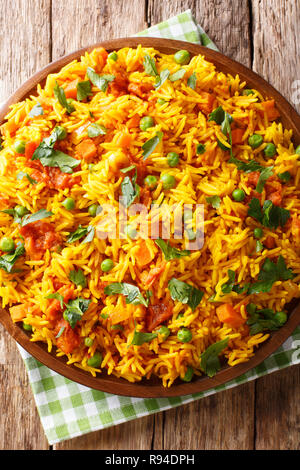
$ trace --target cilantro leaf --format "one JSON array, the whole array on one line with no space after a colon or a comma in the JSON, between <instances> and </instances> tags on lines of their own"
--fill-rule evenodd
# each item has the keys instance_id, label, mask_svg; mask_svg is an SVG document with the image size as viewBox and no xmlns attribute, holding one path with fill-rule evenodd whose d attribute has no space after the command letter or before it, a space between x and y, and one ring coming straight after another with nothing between
<instances>
[{"instance_id":1,"label":"cilantro leaf","mask_svg":"<svg viewBox=\"0 0 300 470\"><path fill-rule=\"evenodd\" d=\"M260 201L256 198L252 198L249 204L248 215L256 219L263 225L269 228L276 228L280 225L282 228L290 217L290 212L287 210L278 206L274 205L270 200L266 200L261 208Z\"/></svg>"},{"instance_id":2,"label":"cilantro leaf","mask_svg":"<svg viewBox=\"0 0 300 470\"><path fill-rule=\"evenodd\" d=\"M185 256L188 256L192 253L188 250L180 250L171 246L168 242L166 242L160 238L156 240L155 241L155 242L161 249L163 253L165 258L167 261Z\"/></svg>"},{"instance_id":3,"label":"cilantro leaf","mask_svg":"<svg viewBox=\"0 0 300 470\"><path fill-rule=\"evenodd\" d=\"M65 329L65 326L62 326L59 331L55 338L59 338L63 333Z\"/></svg>"},{"instance_id":4,"label":"cilantro leaf","mask_svg":"<svg viewBox=\"0 0 300 470\"><path fill-rule=\"evenodd\" d=\"M55 85L53 89L53 92L55 97L59 102L62 107L66 109L69 114L76 110L75 109L73 105L68 102L67 98L66 98L64 89L58 85L57 81L55 81Z\"/></svg>"},{"instance_id":5,"label":"cilantro leaf","mask_svg":"<svg viewBox=\"0 0 300 470\"><path fill-rule=\"evenodd\" d=\"M188 78L187 82L187 86L188 86L194 90L195 90L196 86L197 78L196 72L193 72L189 78Z\"/></svg>"},{"instance_id":6,"label":"cilantro leaf","mask_svg":"<svg viewBox=\"0 0 300 470\"><path fill-rule=\"evenodd\" d=\"M94 239L95 231L95 227L91 226L88 226L87 229L86 236L82 242L82 244L84 244L90 242Z\"/></svg>"},{"instance_id":7,"label":"cilantro leaf","mask_svg":"<svg viewBox=\"0 0 300 470\"><path fill-rule=\"evenodd\" d=\"M224 294L227 294L231 292L234 286L235 278L236 275L234 271L229 269L228 272L228 274L229 280L221 286L221 289Z\"/></svg>"},{"instance_id":8,"label":"cilantro leaf","mask_svg":"<svg viewBox=\"0 0 300 470\"><path fill-rule=\"evenodd\" d=\"M80 321L83 315L87 310L90 304L91 300L90 299L76 298L78 299L71 300L66 304L66 308L63 314L63 318L69 323L73 330L76 325L79 320Z\"/></svg>"},{"instance_id":9,"label":"cilantro leaf","mask_svg":"<svg viewBox=\"0 0 300 470\"><path fill-rule=\"evenodd\" d=\"M179 280L173 277L168 284L168 288L170 292L171 298L180 302L184 304L188 304L193 311L197 307L201 300L204 294L203 292L191 285Z\"/></svg>"},{"instance_id":10,"label":"cilantro leaf","mask_svg":"<svg viewBox=\"0 0 300 470\"><path fill-rule=\"evenodd\" d=\"M256 187L256 191L259 193L262 193L264 186L268 178L272 176L273 174L273 166L269 167L267 167L262 170Z\"/></svg>"},{"instance_id":11,"label":"cilantro leaf","mask_svg":"<svg viewBox=\"0 0 300 470\"><path fill-rule=\"evenodd\" d=\"M169 76L169 80L172 82L174 82L178 80L182 79L186 72L186 70L182 68L181 68Z\"/></svg>"},{"instance_id":12,"label":"cilantro leaf","mask_svg":"<svg viewBox=\"0 0 300 470\"><path fill-rule=\"evenodd\" d=\"M145 73L154 77L158 75L157 69L156 67L155 60L152 58L147 54L144 57L143 65L144 67Z\"/></svg>"},{"instance_id":13,"label":"cilantro leaf","mask_svg":"<svg viewBox=\"0 0 300 470\"><path fill-rule=\"evenodd\" d=\"M104 126L97 123L93 123L88 127L87 132L89 137L92 138L96 137L100 135L104 135L107 133L107 129Z\"/></svg>"},{"instance_id":14,"label":"cilantro leaf","mask_svg":"<svg viewBox=\"0 0 300 470\"><path fill-rule=\"evenodd\" d=\"M136 178L132 179L128 176L125 176L125 177L121 185L122 197L122 204L127 208L130 206L139 195L140 191L140 187L135 183L135 179Z\"/></svg>"},{"instance_id":15,"label":"cilantro leaf","mask_svg":"<svg viewBox=\"0 0 300 470\"><path fill-rule=\"evenodd\" d=\"M235 164L237 166L238 170L244 171L244 172L248 173L256 171L261 171L265 169L265 167L261 166L259 163L254 160L251 160L247 162L245 162L236 158L232 156L229 160L228 162L231 163Z\"/></svg>"},{"instance_id":16,"label":"cilantro leaf","mask_svg":"<svg viewBox=\"0 0 300 470\"><path fill-rule=\"evenodd\" d=\"M44 114L44 112L43 108L40 103L37 103L31 110L29 113L29 115L31 118L39 116Z\"/></svg>"},{"instance_id":17,"label":"cilantro leaf","mask_svg":"<svg viewBox=\"0 0 300 470\"><path fill-rule=\"evenodd\" d=\"M213 196L209 197L206 197L206 199L207 203L211 204L214 209L219 209L221 202L221 198L218 196Z\"/></svg>"},{"instance_id":18,"label":"cilantro leaf","mask_svg":"<svg viewBox=\"0 0 300 470\"><path fill-rule=\"evenodd\" d=\"M249 315L249 317L246 323L250 326L250 335L255 335L263 331L268 331L266 330L273 331L277 330L286 322L276 316L276 311L270 309L264 309L258 310L255 304L248 304L246 308Z\"/></svg>"},{"instance_id":19,"label":"cilantro leaf","mask_svg":"<svg viewBox=\"0 0 300 470\"><path fill-rule=\"evenodd\" d=\"M160 75L157 75L156 80L154 85L157 90L159 89L168 78L170 74L170 71L167 69L165 69L160 72Z\"/></svg>"},{"instance_id":20,"label":"cilantro leaf","mask_svg":"<svg viewBox=\"0 0 300 470\"><path fill-rule=\"evenodd\" d=\"M206 149L206 148L205 144L199 143L196 148L196 153L197 155L201 155L201 154L205 153Z\"/></svg>"},{"instance_id":21,"label":"cilantro leaf","mask_svg":"<svg viewBox=\"0 0 300 470\"><path fill-rule=\"evenodd\" d=\"M71 270L69 273L68 277L76 286L80 286L84 289L87 285L87 281L85 276L82 270L80 268L77 270Z\"/></svg>"},{"instance_id":22,"label":"cilantro leaf","mask_svg":"<svg viewBox=\"0 0 300 470\"><path fill-rule=\"evenodd\" d=\"M161 141L163 137L163 133L159 131L158 131L155 136L151 138L142 145L143 154L144 160L148 158L151 153L153 153L153 152L157 146Z\"/></svg>"},{"instance_id":23,"label":"cilantro leaf","mask_svg":"<svg viewBox=\"0 0 300 470\"><path fill-rule=\"evenodd\" d=\"M200 359L200 366L203 370L209 377L213 377L221 368L220 360L218 356L228 345L229 338L224 339L211 345L201 354Z\"/></svg>"},{"instance_id":24,"label":"cilantro leaf","mask_svg":"<svg viewBox=\"0 0 300 470\"><path fill-rule=\"evenodd\" d=\"M286 172L280 173L277 174L277 175L282 182L289 182L291 178L291 173L287 171Z\"/></svg>"},{"instance_id":25,"label":"cilantro leaf","mask_svg":"<svg viewBox=\"0 0 300 470\"><path fill-rule=\"evenodd\" d=\"M20 223L20 224L22 227L33 222L49 217L53 215L53 212L45 210L46 209L42 209L32 214L28 214L23 217Z\"/></svg>"},{"instance_id":26,"label":"cilantro leaf","mask_svg":"<svg viewBox=\"0 0 300 470\"><path fill-rule=\"evenodd\" d=\"M150 333L138 332L135 328L134 335L132 341L130 345L135 345L139 346L145 343L147 343L151 341L157 337L158 335L155 333Z\"/></svg>"},{"instance_id":27,"label":"cilantro leaf","mask_svg":"<svg viewBox=\"0 0 300 470\"><path fill-rule=\"evenodd\" d=\"M217 123L215 124L221 125L225 118L225 113L224 109L220 106L217 108L211 113L209 115L208 121L213 121Z\"/></svg>"},{"instance_id":28,"label":"cilantro leaf","mask_svg":"<svg viewBox=\"0 0 300 470\"><path fill-rule=\"evenodd\" d=\"M141 304L147 307L149 302L145 300L140 291L138 287L128 283L122 283L116 282L111 284L110 284L104 288L104 293L107 295L112 295L121 294L126 297L126 303L136 305Z\"/></svg>"},{"instance_id":29,"label":"cilantro leaf","mask_svg":"<svg viewBox=\"0 0 300 470\"><path fill-rule=\"evenodd\" d=\"M249 286L248 294L255 294L263 292L269 292L273 285L277 281L284 281L289 279L293 279L295 275L292 270L287 268L283 257L280 255L278 258L277 263L273 262L267 257L262 267L258 276L258 281Z\"/></svg>"},{"instance_id":30,"label":"cilantro leaf","mask_svg":"<svg viewBox=\"0 0 300 470\"><path fill-rule=\"evenodd\" d=\"M67 241L69 243L73 243L73 242L78 240L84 236L86 236L88 232L88 228L86 227L82 227L80 224L77 229L73 232L70 233L68 238Z\"/></svg>"},{"instance_id":31,"label":"cilantro leaf","mask_svg":"<svg viewBox=\"0 0 300 470\"><path fill-rule=\"evenodd\" d=\"M113 81L114 81L115 77L114 75L110 75L106 74L101 76L97 74L93 68L89 67L87 69L87 75L92 84L101 90L101 91L106 92L109 83Z\"/></svg>"},{"instance_id":32,"label":"cilantro leaf","mask_svg":"<svg viewBox=\"0 0 300 470\"><path fill-rule=\"evenodd\" d=\"M80 101L81 101L92 95L91 88L91 82L88 80L84 81L78 82L77 87L77 100Z\"/></svg>"},{"instance_id":33,"label":"cilantro leaf","mask_svg":"<svg viewBox=\"0 0 300 470\"><path fill-rule=\"evenodd\" d=\"M13 253L6 254L1 256L0 259L0 269L4 270L8 273L12 273L13 271L13 267L18 258L24 254L25 252L24 244L23 243L19 243Z\"/></svg>"}]
</instances>

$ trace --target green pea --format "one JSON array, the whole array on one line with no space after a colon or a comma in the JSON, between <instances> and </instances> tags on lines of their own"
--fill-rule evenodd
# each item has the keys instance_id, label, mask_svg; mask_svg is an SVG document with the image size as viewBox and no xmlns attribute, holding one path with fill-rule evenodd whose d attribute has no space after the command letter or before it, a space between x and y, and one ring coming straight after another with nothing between
<instances>
[{"instance_id":1,"label":"green pea","mask_svg":"<svg viewBox=\"0 0 300 470\"><path fill-rule=\"evenodd\" d=\"M164 189L167 190L174 188L176 181L174 176L167 173L166 173L161 176L161 181Z\"/></svg>"},{"instance_id":2,"label":"green pea","mask_svg":"<svg viewBox=\"0 0 300 470\"><path fill-rule=\"evenodd\" d=\"M98 209L99 211L100 205L95 203L90 206L89 205L88 212L92 217L95 217L97 214Z\"/></svg>"},{"instance_id":3,"label":"green pea","mask_svg":"<svg viewBox=\"0 0 300 470\"><path fill-rule=\"evenodd\" d=\"M188 366L184 377L181 379L186 382L190 382L191 381L194 374L194 371L192 367L190 366Z\"/></svg>"},{"instance_id":4,"label":"green pea","mask_svg":"<svg viewBox=\"0 0 300 470\"><path fill-rule=\"evenodd\" d=\"M146 186L147 186L152 190L156 188L158 183L157 177L153 175L147 175L144 180L145 187Z\"/></svg>"},{"instance_id":5,"label":"green pea","mask_svg":"<svg viewBox=\"0 0 300 470\"><path fill-rule=\"evenodd\" d=\"M91 337L87 337L84 339L84 343L86 347L91 347L93 344L93 339L89 338Z\"/></svg>"},{"instance_id":6,"label":"green pea","mask_svg":"<svg viewBox=\"0 0 300 470\"><path fill-rule=\"evenodd\" d=\"M24 322L23 323L22 325L24 330L28 331L32 331L32 326Z\"/></svg>"},{"instance_id":7,"label":"green pea","mask_svg":"<svg viewBox=\"0 0 300 470\"><path fill-rule=\"evenodd\" d=\"M158 104L161 105L165 104L167 101L166 100L162 98L158 98L157 101Z\"/></svg>"},{"instance_id":8,"label":"green pea","mask_svg":"<svg viewBox=\"0 0 300 470\"><path fill-rule=\"evenodd\" d=\"M276 153L276 146L272 143L268 143L265 148L264 151L265 156L269 157L273 157Z\"/></svg>"},{"instance_id":9,"label":"green pea","mask_svg":"<svg viewBox=\"0 0 300 470\"><path fill-rule=\"evenodd\" d=\"M14 147L15 151L19 154L24 154L25 150L26 143L24 143L26 142L22 140L18 140L14 143Z\"/></svg>"},{"instance_id":10,"label":"green pea","mask_svg":"<svg viewBox=\"0 0 300 470\"><path fill-rule=\"evenodd\" d=\"M20 205L16 205L14 209L16 213L19 217L22 217L30 212L28 210L26 207Z\"/></svg>"},{"instance_id":11,"label":"green pea","mask_svg":"<svg viewBox=\"0 0 300 470\"><path fill-rule=\"evenodd\" d=\"M13 239L8 237L4 237L1 241L0 245L0 249L5 252L9 252L14 251L15 247L15 243Z\"/></svg>"},{"instance_id":12,"label":"green pea","mask_svg":"<svg viewBox=\"0 0 300 470\"><path fill-rule=\"evenodd\" d=\"M54 129L56 135L58 140L62 140L66 138L67 134L67 133L66 129L62 126L56 126Z\"/></svg>"},{"instance_id":13,"label":"green pea","mask_svg":"<svg viewBox=\"0 0 300 470\"><path fill-rule=\"evenodd\" d=\"M261 239L263 235L263 231L262 229L257 227L257 229L256 227L253 231L253 234L254 238L259 239Z\"/></svg>"},{"instance_id":14,"label":"green pea","mask_svg":"<svg viewBox=\"0 0 300 470\"><path fill-rule=\"evenodd\" d=\"M108 272L114 267L114 263L113 260L112 260L108 258L108 259L103 260L101 264L101 267L102 271L107 272Z\"/></svg>"},{"instance_id":15,"label":"green pea","mask_svg":"<svg viewBox=\"0 0 300 470\"><path fill-rule=\"evenodd\" d=\"M263 137L261 135L257 134L254 134L250 136L248 140L248 144L250 145L252 149L255 149L259 147L263 142Z\"/></svg>"},{"instance_id":16,"label":"green pea","mask_svg":"<svg viewBox=\"0 0 300 470\"><path fill-rule=\"evenodd\" d=\"M186 50L179 50L174 54L174 58L175 62L179 64L184 65L188 64L190 60L190 53Z\"/></svg>"},{"instance_id":17,"label":"green pea","mask_svg":"<svg viewBox=\"0 0 300 470\"><path fill-rule=\"evenodd\" d=\"M164 341L168 338L171 332L169 328L163 325L159 328L158 332L163 338Z\"/></svg>"},{"instance_id":18,"label":"green pea","mask_svg":"<svg viewBox=\"0 0 300 470\"><path fill-rule=\"evenodd\" d=\"M129 225L125 228L125 234L131 239L135 239L137 235L137 232L135 228Z\"/></svg>"},{"instance_id":19,"label":"green pea","mask_svg":"<svg viewBox=\"0 0 300 470\"><path fill-rule=\"evenodd\" d=\"M299 155L300 155L300 145L298 145L295 151L296 154Z\"/></svg>"},{"instance_id":20,"label":"green pea","mask_svg":"<svg viewBox=\"0 0 300 470\"><path fill-rule=\"evenodd\" d=\"M115 62L118 60L118 55L115 51L113 53L112 51L109 55L108 53L108 59Z\"/></svg>"},{"instance_id":21,"label":"green pea","mask_svg":"<svg viewBox=\"0 0 300 470\"><path fill-rule=\"evenodd\" d=\"M62 203L63 206L68 210L69 210L69 211L74 209L75 207L75 202L73 198L72 198L69 197L65 199Z\"/></svg>"},{"instance_id":22,"label":"green pea","mask_svg":"<svg viewBox=\"0 0 300 470\"><path fill-rule=\"evenodd\" d=\"M242 95L245 96L253 95L254 93L255 92L251 89L245 89L242 91Z\"/></svg>"},{"instance_id":23,"label":"green pea","mask_svg":"<svg viewBox=\"0 0 300 470\"><path fill-rule=\"evenodd\" d=\"M140 126L139 126L142 131L145 131L150 128L154 126L154 121L152 117L150 116L144 116L140 121Z\"/></svg>"},{"instance_id":24,"label":"green pea","mask_svg":"<svg viewBox=\"0 0 300 470\"><path fill-rule=\"evenodd\" d=\"M240 202L244 200L246 195L244 190L237 188L232 192L232 196L235 201Z\"/></svg>"},{"instance_id":25,"label":"green pea","mask_svg":"<svg viewBox=\"0 0 300 470\"><path fill-rule=\"evenodd\" d=\"M187 328L184 327L178 330L177 337L180 342L185 343L190 342L192 338L192 332Z\"/></svg>"},{"instance_id":26,"label":"green pea","mask_svg":"<svg viewBox=\"0 0 300 470\"><path fill-rule=\"evenodd\" d=\"M281 325L285 324L287 320L287 314L285 312L281 311L279 312L277 312L274 317L277 322Z\"/></svg>"},{"instance_id":27,"label":"green pea","mask_svg":"<svg viewBox=\"0 0 300 470\"><path fill-rule=\"evenodd\" d=\"M92 357L87 360L87 365L91 367L97 368L100 367L100 366L102 362L102 354L100 352L96 352Z\"/></svg>"},{"instance_id":28,"label":"green pea","mask_svg":"<svg viewBox=\"0 0 300 470\"><path fill-rule=\"evenodd\" d=\"M176 167L178 165L179 161L179 156L177 152L169 152L167 156L167 162L170 168L171 167Z\"/></svg>"}]
</instances>

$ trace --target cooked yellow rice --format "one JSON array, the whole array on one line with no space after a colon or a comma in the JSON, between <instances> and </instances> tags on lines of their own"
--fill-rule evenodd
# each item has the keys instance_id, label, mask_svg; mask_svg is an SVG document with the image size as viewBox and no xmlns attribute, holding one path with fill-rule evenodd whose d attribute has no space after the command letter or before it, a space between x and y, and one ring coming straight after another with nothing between
<instances>
[{"instance_id":1,"label":"cooked yellow rice","mask_svg":"<svg viewBox=\"0 0 300 470\"><path fill-rule=\"evenodd\" d=\"M127 74L130 83L155 83L155 77L146 73L142 66L145 55L155 58L158 73L167 67L171 74L180 68L172 55L165 55L153 49L140 47L119 49L117 63L107 60L103 69L97 49L63 67L58 73L49 75L44 88L38 86L36 95L12 106L1 129L3 141L0 153L0 200L9 201L7 207L24 206L32 213L44 208L55 214L45 221L53 224L63 240L61 250L47 250L41 259L31 259L28 253L17 261L18 272L8 273L0 268L0 293L3 308L28 302L38 307L28 309L24 322L32 327L31 341L47 342L49 352L54 350L59 357L66 353L56 347L58 333L47 317L48 295L54 292L53 277L63 284L70 284L69 272L81 268L88 280L87 288L75 287L74 296L92 300L77 327L81 341L79 347L66 355L68 362L95 375L105 372L133 382L158 375L164 386L169 386L178 378L183 379L190 365L196 375L202 375L200 356L208 346L225 338L230 339L221 356L231 366L247 361L254 355L256 348L270 336L267 330L251 336L247 324L235 328L219 320L216 310L221 303L229 303L240 310L240 315L246 320L248 316L245 306L251 302L262 308L282 311L287 303L299 295L300 264L299 255L299 235L290 222L300 215L300 164L292 140L292 131L283 128L279 119L270 122L260 103L273 97L262 97L258 91L245 97L241 92L248 86L237 76L225 75L200 55L192 58L188 65L181 66L186 70L184 78L173 82L167 79L160 88L151 90L149 100L130 93L117 96L93 86L92 95L87 102L74 100L75 111L69 114L53 95L56 80L62 88L73 79L86 80L86 67L91 67L101 74L113 74L117 68ZM139 242L129 238L101 240L96 237L89 243L66 243L67 237L80 226L97 225L102 216L91 217L87 208L92 204L112 204L118 209L120 187L124 176L113 171L114 159L124 159L124 149L118 144L120 135L125 132L131 136L130 153L136 160L143 160L142 145L159 131L163 132L163 139L147 159L147 172L159 178L167 172L176 178L176 187L164 190L161 181L151 193L151 199L171 205L204 204L204 247L188 256L167 261L164 271L151 287L150 304L164 303L172 305L172 316L165 324L172 332L165 341L160 334L150 342L139 345L131 345L135 329L145 332L147 310L144 306L127 304L123 295L103 295L103 283L124 282L137 285L144 296L147 289L141 280L141 271L150 270L164 261L164 255L152 239L146 242L154 257L149 266L140 268L135 257ZM220 106L232 116L234 122L246 122L242 143L234 146L234 156L245 162L253 159L265 166L274 166L274 173L290 172L293 178L283 186L282 207L290 211L290 218L284 228L271 229L263 227L262 243L270 237L274 240L274 247L256 252L253 230L261 225L253 218L247 216L248 204L234 201L230 194L238 187L249 196L252 190L248 183L249 175L228 162L230 154L219 147L216 139L229 146L219 126L196 106L203 101L203 92L213 93L216 98L214 108ZM73 172L81 181L70 188L53 190L43 181L33 184L26 178L16 179L20 171L32 175L24 155L15 154L14 145L16 140L40 142L58 124L67 130L69 143L65 153L74 156L76 146L87 137L88 122L96 122L110 130L98 143L98 156L91 161L82 160L80 169ZM296 276L286 281L277 281L269 292L249 295L236 293L222 294L222 285L227 282L229 269L237 273L236 283L255 282L266 257L275 261L280 254ZM167 283L174 277L204 291L204 297L194 311L187 305L171 299ZM10 237L18 242L20 225L8 214L0 212L0 238ZM137 127L127 128L128 120L137 114L140 118L149 114L156 124L145 131ZM126 310L129 318L121 322L122 329L113 329L109 314ZM185 343L178 341L177 334L180 327L187 327L192 333L192 341ZM248 139L254 132L264 137L264 143L254 150L248 145ZM165 156L170 152L176 152L181 156L178 166L169 168ZM97 351L102 353L101 367L90 367L86 362ZM268 141L276 145L276 156L266 159L263 151ZM45 114L30 119L29 112L40 101ZM106 273L101 270L101 262L107 258L114 260L114 268ZM206 197L218 195L222 200L218 210L206 201ZM77 206L69 212L62 204L66 197L73 197ZM194 71L198 80L195 90L187 85L187 79ZM170 238L170 244L180 249L185 249L184 242ZM205 144L205 153L198 155L195 150L199 143ZM86 336L94 340L91 347L84 346ZM157 98L165 99L165 104L157 104ZM262 191L262 204L267 195ZM208 300L215 294L214 302ZM91 171L89 163L95 164Z\"/></svg>"}]
</instances>

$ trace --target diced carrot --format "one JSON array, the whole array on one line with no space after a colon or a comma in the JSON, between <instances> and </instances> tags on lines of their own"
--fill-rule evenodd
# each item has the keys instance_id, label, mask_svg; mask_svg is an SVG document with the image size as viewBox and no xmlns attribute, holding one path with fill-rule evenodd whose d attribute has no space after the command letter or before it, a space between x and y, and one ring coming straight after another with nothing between
<instances>
[{"instance_id":1,"label":"diced carrot","mask_svg":"<svg viewBox=\"0 0 300 470\"><path fill-rule=\"evenodd\" d=\"M201 99L202 97L204 101L200 103L197 103L197 106L200 111L207 115L211 113L213 108L213 106L215 99L215 95L211 93L203 92L200 93Z\"/></svg>"},{"instance_id":2,"label":"diced carrot","mask_svg":"<svg viewBox=\"0 0 300 470\"><path fill-rule=\"evenodd\" d=\"M85 160L89 160L96 156L97 154L97 148L95 144L92 140L93 139L85 139L80 143L76 146L76 150L80 157L84 159Z\"/></svg>"},{"instance_id":3,"label":"diced carrot","mask_svg":"<svg viewBox=\"0 0 300 470\"><path fill-rule=\"evenodd\" d=\"M275 105L275 101L274 99L272 100L265 101L261 103L263 108L264 112L266 112L267 116L270 121L277 119L280 115L279 111L278 110Z\"/></svg>"},{"instance_id":4,"label":"diced carrot","mask_svg":"<svg viewBox=\"0 0 300 470\"><path fill-rule=\"evenodd\" d=\"M243 142L242 138L243 138L244 133L244 129L238 128L231 130L232 138L232 143L233 145L238 144L242 144Z\"/></svg>"},{"instance_id":5,"label":"diced carrot","mask_svg":"<svg viewBox=\"0 0 300 470\"><path fill-rule=\"evenodd\" d=\"M128 92L137 96L143 99L148 98L149 98L150 92L152 89L153 91L153 85L149 83L130 83L128 86Z\"/></svg>"},{"instance_id":6,"label":"diced carrot","mask_svg":"<svg viewBox=\"0 0 300 470\"><path fill-rule=\"evenodd\" d=\"M123 309L120 307L118 307L111 311L109 317L110 320L112 325L113 325L117 324L126 320L130 317L132 313L130 308L129 307L131 306L127 306L127 308L124 307Z\"/></svg>"},{"instance_id":7,"label":"diced carrot","mask_svg":"<svg viewBox=\"0 0 300 470\"><path fill-rule=\"evenodd\" d=\"M107 60L108 54L105 48L101 47L94 50L97 55L97 66L96 68L98 72L102 70Z\"/></svg>"},{"instance_id":8,"label":"diced carrot","mask_svg":"<svg viewBox=\"0 0 300 470\"><path fill-rule=\"evenodd\" d=\"M46 311L46 316L49 321L53 321L57 319L60 315L62 311L61 306L59 300L55 299L52 299L49 301L49 305ZM73 297L74 289L73 285L63 285L58 291L58 293L62 295L64 303L68 303L69 300Z\"/></svg>"},{"instance_id":9,"label":"diced carrot","mask_svg":"<svg viewBox=\"0 0 300 470\"><path fill-rule=\"evenodd\" d=\"M11 317L14 323L15 322L22 321L26 316L28 312L29 303L24 303L22 304L20 304L10 307L10 309L9 309Z\"/></svg>"},{"instance_id":10,"label":"diced carrot","mask_svg":"<svg viewBox=\"0 0 300 470\"><path fill-rule=\"evenodd\" d=\"M69 83L68 84L65 89L64 88L66 98L78 99L77 98L77 85L79 81L79 79L75 79Z\"/></svg>"},{"instance_id":11,"label":"diced carrot","mask_svg":"<svg viewBox=\"0 0 300 470\"><path fill-rule=\"evenodd\" d=\"M135 255L138 265L142 267L147 265L153 260L154 256L149 249L147 244L145 240L142 240L137 251L136 250Z\"/></svg>"},{"instance_id":12,"label":"diced carrot","mask_svg":"<svg viewBox=\"0 0 300 470\"><path fill-rule=\"evenodd\" d=\"M131 136L129 134L123 133L121 133L117 141L117 145L123 148L128 148L130 146L131 140Z\"/></svg>"},{"instance_id":13,"label":"diced carrot","mask_svg":"<svg viewBox=\"0 0 300 470\"><path fill-rule=\"evenodd\" d=\"M263 244L269 249L271 249L275 247L275 241L273 237L271 236L267 236L267 237Z\"/></svg>"},{"instance_id":14,"label":"diced carrot","mask_svg":"<svg viewBox=\"0 0 300 470\"><path fill-rule=\"evenodd\" d=\"M148 272L144 271L142 273L142 279L141 279L147 289L148 288L152 286L152 285L159 277L164 270L166 265L166 264L165 260L157 266L153 268Z\"/></svg>"},{"instance_id":15,"label":"diced carrot","mask_svg":"<svg viewBox=\"0 0 300 470\"><path fill-rule=\"evenodd\" d=\"M222 306L217 307L216 312L220 322L229 324L230 325L235 328L239 327L240 326L245 323L246 320L235 310L231 304L224 304L220 305Z\"/></svg>"},{"instance_id":16,"label":"diced carrot","mask_svg":"<svg viewBox=\"0 0 300 470\"><path fill-rule=\"evenodd\" d=\"M39 145L39 143L32 141L30 141L26 143L25 148L25 156L27 159L31 159L35 151Z\"/></svg>"},{"instance_id":17,"label":"diced carrot","mask_svg":"<svg viewBox=\"0 0 300 470\"><path fill-rule=\"evenodd\" d=\"M15 119L9 119L3 126L4 132L9 132L7 133L12 134L17 130L18 126L14 120Z\"/></svg>"},{"instance_id":18,"label":"diced carrot","mask_svg":"<svg viewBox=\"0 0 300 470\"><path fill-rule=\"evenodd\" d=\"M56 324L55 335L56 335L62 330L61 334L57 340L57 345L65 354L69 354L73 352L80 344L80 337L76 330L76 328L72 329L68 322L62 319Z\"/></svg>"},{"instance_id":19,"label":"diced carrot","mask_svg":"<svg viewBox=\"0 0 300 470\"><path fill-rule=\"evenodd\" d=\"M140 120L140 116L137 114L134 115L134 116L127 121L127 126L130 130L130 128L135 128L139 126Z\"/></svg>"}]
</instances>

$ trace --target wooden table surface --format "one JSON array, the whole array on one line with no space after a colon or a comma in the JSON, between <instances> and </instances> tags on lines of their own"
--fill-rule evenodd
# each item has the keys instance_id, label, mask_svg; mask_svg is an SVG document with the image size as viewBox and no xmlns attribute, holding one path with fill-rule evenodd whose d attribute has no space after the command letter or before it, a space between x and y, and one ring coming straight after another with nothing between
<instances>
[{"instance_id":1,"label":"wooden table surface","mask_svg":"<svg viewBox=\"0 0 300 470\"><path fill-rule=\"evenodd\" d=\"M0 0L0 101L4 100L29 76L51 61L76 49L101 40L129 36L191 7L196 18L223 53L252 68L278 89L300 112L300 43L299 38L300 0L13 0ZM300 377L300 365L284 370L184 406L60 443L53 449L250 449L299 449L300 413L299 393ZM49 449L38 415L24 366L14 342L1 327L0 332L0 449Z\"/></svg>"}]
</instances>

